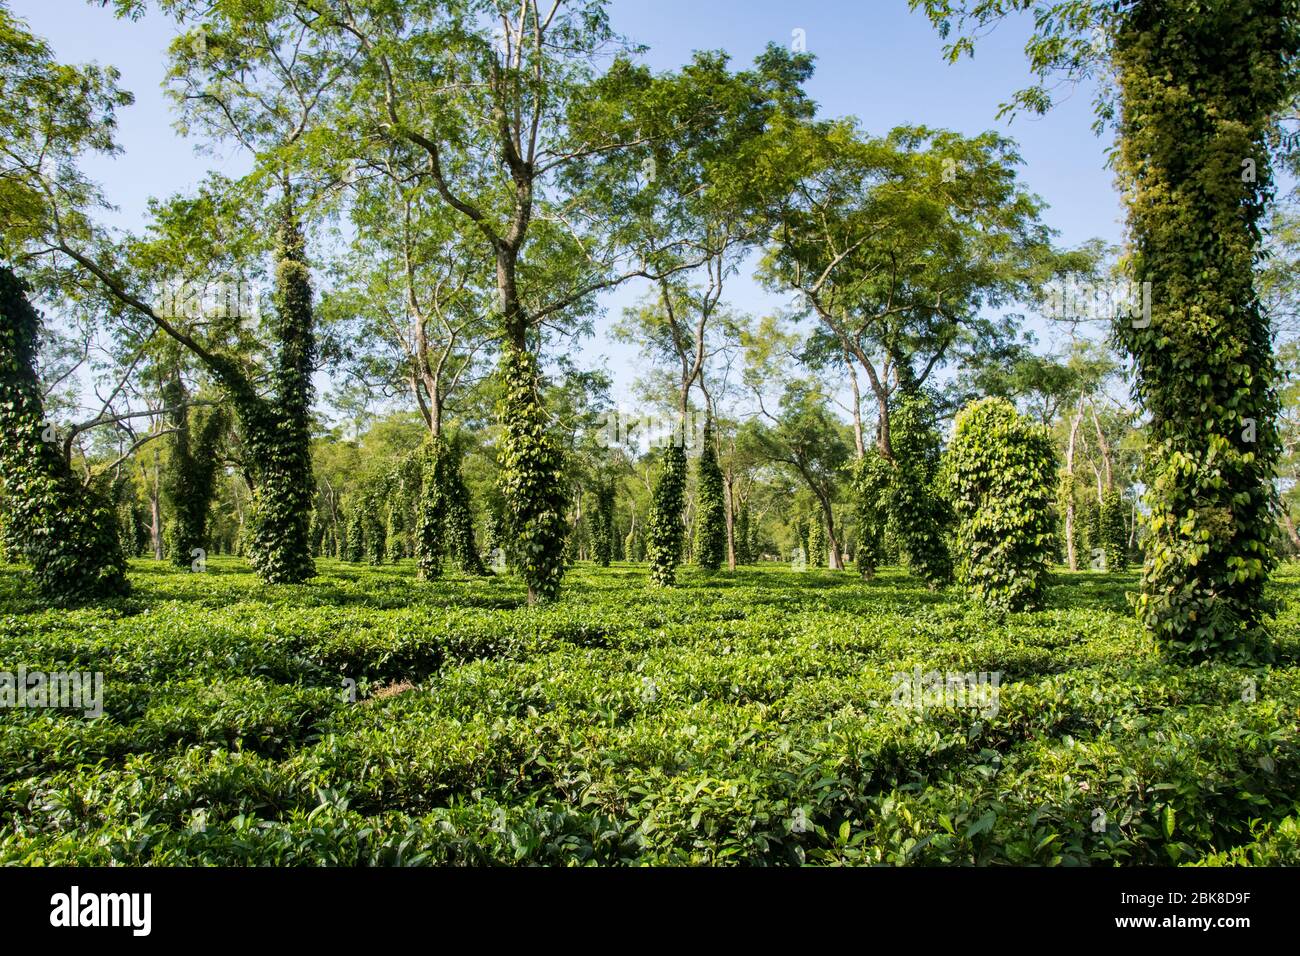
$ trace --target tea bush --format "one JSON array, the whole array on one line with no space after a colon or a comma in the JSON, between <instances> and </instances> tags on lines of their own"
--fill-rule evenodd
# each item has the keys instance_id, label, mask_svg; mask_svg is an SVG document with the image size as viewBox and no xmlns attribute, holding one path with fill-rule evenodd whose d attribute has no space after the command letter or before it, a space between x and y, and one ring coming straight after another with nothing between
<instances>
[{"instance_id":1,"label":"tea bush","mask_svg":"<svg viewBox=\"0 0 1300 956\"><path fill-rule=\"evenodd\" d=\"M1300 763L1300 614L1286 609L1278 621L1275 666L1185 665L1162 658L1127 609L1136 575L1060 572L1043 611L1009 612L967 604L888 567L870 582L853 573L764 567L717 575L682 566L676 589L651 588L644 566L577 564L561 600L531 608L517 579L448 573L437 582L417 581L413 560L373 568L320 559L317 579L301 585L264 587L239 558L214 557L203 574L133 558L133 596L100 607L46 612L27 594L20 568L0 565L0 670L100 670L105 676L102 717L71 710L0 709L0 863L291 865L536 864L1270 864L1297 863ZM900 706L900 679L933 672L999 676L996 706ZM1300 587L1300 571L1286 568L1272 587L1279 598Z\"/></svg>"}]
</instances>

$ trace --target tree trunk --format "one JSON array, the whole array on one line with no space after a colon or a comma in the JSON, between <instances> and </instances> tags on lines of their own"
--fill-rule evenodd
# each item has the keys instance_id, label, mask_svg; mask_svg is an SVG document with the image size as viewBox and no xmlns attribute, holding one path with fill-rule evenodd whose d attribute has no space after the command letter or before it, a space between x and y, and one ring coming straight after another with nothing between
<instances>
[{"instance_id":1,"label":"tree trunk","mask_svg":"<svg viewBox=\"0 0 1300 956\"><path fill-rule=\"evenodd\" d=\"M1081 412L1079 412L1072 422L1067 451L1065 474L1066 478L1065 511L1065 532L1067 552L1067 565L1070 571L1078 571L1078 559L1074 534L1075 520L1073 469L1078 429L1081 421Z\"/></svg>"},{"instance_id":2,"label":"tree trunk","mask_svg":"<svg viewBox=\"0 0 1300 956\"><path fill-rule=\"evenodd\" d=\"M734 497L734 479L729 467L724 473L726 509L726 533L728 569L734 571L736 566L735 516Z\"/></svg>"},{"instance_id":3,"label":"tree trunk","mask_svg":"<svg viewBox=\"0 0 1300 956\"><path fill-rule=\"evenodd\" d=\"M163 560L163 546L162 521L160 500L161 499L159 465L155 456L152 469L152 480L149 487L150 507L150 529L151 545L154 555L154 560L159 561Z\"/></svg>"},{"instance_id":4,"label":"tree trunk","mask_svg":"<svg viewBox=\"0 0 1300 956\"><path fill-rule=\"evenodd\" d=\"M27 300L27 286L6 267L0 265L0 477L11 491L6 500L6 538L14 543L31 566L31 573L41 595L54 602L78 602L124 595L130 590L114 508L95 489L84 487L72 471L56 440L50 440L36 364L41 319Z\"/></svg>"},{"instance_id":5,"label":"tree trunk","mask_svg":"<svg viewBox=\"0 0 1300 956\"><path fill-rule=\"evenodd\" d=\"M250 387L238 383L232 396L248 443L251 463L257 479L252 506L250 563L266 583L300 583L316 574L308 536L314 492L310 451L310 408L313 391L311 378L315 347L312 293L303 237L290 194L286 189L280 212L274 306L276 310L278 351L272 370L274 400L269 402L257 396Z\"/></svg>"},{"instance_id":6,"label":"tree trunk","mask_svg":"<svg viewBox=\"0 0 1300 956\"><path fill-rule=\"evenodd\" d=\"M851 357L846 352L846 362L850 378L852 397L852 416L856 455L858 459L864 458L866 450L861 413L861 398L856 370L853 366Z\"/></svg>"}]
</instances>

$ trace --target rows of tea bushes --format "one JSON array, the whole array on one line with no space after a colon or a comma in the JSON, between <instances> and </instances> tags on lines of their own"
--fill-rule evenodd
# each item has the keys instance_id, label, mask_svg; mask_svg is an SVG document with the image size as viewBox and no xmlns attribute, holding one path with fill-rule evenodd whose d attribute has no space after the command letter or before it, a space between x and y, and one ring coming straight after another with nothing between
<instances>
[{"instance_id":1,"label":"rows of tea bushes","mask_svg":"<svg viewBox=\"0 0 1300 956\"><path fill-rule=\"evenodd\" d=\"M556 605L527 609L520 587L505 578L414 582L411 566L360 569L322 561L322 578L301 586L266 589L235 559L214 559L202 575L134 562L135 596L95 610L40 611L22 598L15 569L0 569L0 669L103 671L103 716L64 710L0 709L0 862L60 864L813 863L1300 864L1300 611L1283 611L1275 667L1179 666L1164 662L1134 622L1125 598L1131 575L1061 575L1047 611L992 614L888 572L870 583L844 573L772 569L690 576L674 591L650 589L640 568L577 569L584 581ZM996 706L901 706L898 673L998 674ZM1283 574L1275 586L1282 596L1300 587L1300 574Z\"/></svg>"}]
</instances>

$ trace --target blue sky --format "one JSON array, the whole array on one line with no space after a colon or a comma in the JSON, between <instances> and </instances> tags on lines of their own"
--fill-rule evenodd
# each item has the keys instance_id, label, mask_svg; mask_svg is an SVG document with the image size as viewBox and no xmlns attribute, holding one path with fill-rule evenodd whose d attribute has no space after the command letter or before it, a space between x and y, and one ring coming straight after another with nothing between
<instances>
[{"instance_id":1,"label":"blue sky","mask_svg":"<svg viewBox=\"0 0 1300 956\"><path fill-rule=\"evenodd\" d=\"M812 0L801 4L763 0L614 0L609 7L616 30L648 46L647 63L662 70L680 65L697 49L726 49L737 65L746 64L769 42L791 44L794 30L802 30L808 51L817 57L817 71L808 88L826 116L856 116L869 133L882 133L897 125L918 123L974 134L991 128L1017 139L1024 162L1021 177L1049 205L1044 217L1064 245L1076 245L1092 237L1120 241L1122 208L1104 157L1109 140L1092 134L1092 89L1077 88L1046 117L996 120L998 106L1029 80L1022 48L1027 34L1024 24L1005 23L978 45L975 58L951 66L942 58L942 42L922 14L909 11L906 0ZM10 0L13 11L50 42L62 61L110 63L122 72L122 85L134 93L137 102L120 116L121 157L88 159L87 169L119 208L113 224L130 229L140 225L148 198L190 189L210 167L237 174L245 166L242 156L196 156L193 143L176 135L161 86L171 24L155 13L136 23L118 21L111 13L80 0ZM616 379L616 394L624 395L634 373L635 350L609 341L600 333L583 347L583 360L597 365L605 358ZM726 296L733 306L760 314L778 302L742 276L733 281ZM629 285L606 297L610 320L640 292Z\"/></svg>"}]
</instances>

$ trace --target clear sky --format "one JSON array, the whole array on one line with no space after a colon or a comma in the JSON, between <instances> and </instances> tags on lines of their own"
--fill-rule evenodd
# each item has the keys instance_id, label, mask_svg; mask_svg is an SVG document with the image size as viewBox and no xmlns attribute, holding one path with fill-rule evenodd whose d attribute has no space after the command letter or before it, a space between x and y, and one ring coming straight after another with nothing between
<instances>
[{"instance_id":1,"label":"clear sky","mask_svg":"<svg viewBox=\"0 0 1300 956\"><path fill-rule=\"evenodd\" d=\"M1046 117L997 121L998 106L1029 80L1022 48L1028 32L1023 24L1005 23L978 45L975 58L949 66L941 55L942 42L922 14L910 12L905 0L808 0L804 4L771 0L614 0L609 7L616 30L648 47L647 63L662 70L678 66L696 49L724 49L738 66L746 64L769 42L791 43L795 30L802 30L807 50L816 56L816 74L807 88L826 116L857 116L868 133L882 133L899 124L923 124L973 134L993 128L1017 140L1024 160L1021 177L1049 205L1044 217L1064 245L1076 245L1092 237L1120 241L1122 208L1104 157L1109 140L1092 134L1092 89L1078 88ZM141 223L147 198L191 189L210 167L237 174L245 165L242 157L195 156L193 143L177 136L161 85L171 24L155 13L136 23L118 21L111 13L81 0L10 0L12 10L49 41L62 61L112 64L122 72L122 85L135 94L136 104L121 113L119 139L125 153L114 159L90 158L86 168L119 208L113 224L132 229ZM609 341L600 333L584 349L585 361L596 365L606 356L621 395L634 374L633 349ZM737 308L760 313L777 301L741 276L730 286L727 299ZM640 290L627 286L606 298L611 320Z\"/></svg>"}]
</instances>

